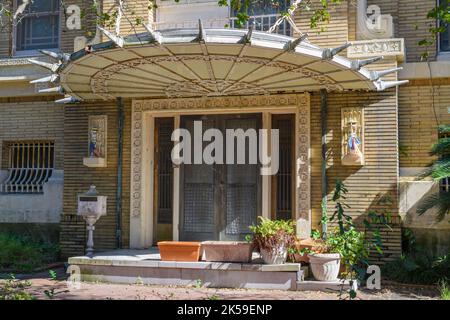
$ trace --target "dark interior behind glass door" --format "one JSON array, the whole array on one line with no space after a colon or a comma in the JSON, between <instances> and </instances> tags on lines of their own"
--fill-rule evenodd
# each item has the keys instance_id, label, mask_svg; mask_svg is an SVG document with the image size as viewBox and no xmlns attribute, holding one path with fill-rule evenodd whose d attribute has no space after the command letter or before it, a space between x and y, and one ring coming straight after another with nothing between
<instances>
[{"instance_id":1,"label":"dark interior behind glass door","mask_svg":"<svg viewBox=\"0 0 450 320\"><path fill-rule=\"evenodd\" d=\"M216 164L212 165L202 164L185 164L181 166L180 207L180 240L243 240L249 232L248 226L256 222L256 217L260 211L261 197L259 168L259 164L249 164L246 160L246 164ZM260 128L260 115L210 115L206 116L190 116L182 117L181 125L190 131L193 138L194 120L202 120L203 132L209 128L217 128L222 132L225 145L226 129L235 129L240 128L244 130L251 128L256 129ZM247 143L246 154L247 160L249 149ZM203 148L210 143L204 141Z\"/></svg>"}]
</instances>

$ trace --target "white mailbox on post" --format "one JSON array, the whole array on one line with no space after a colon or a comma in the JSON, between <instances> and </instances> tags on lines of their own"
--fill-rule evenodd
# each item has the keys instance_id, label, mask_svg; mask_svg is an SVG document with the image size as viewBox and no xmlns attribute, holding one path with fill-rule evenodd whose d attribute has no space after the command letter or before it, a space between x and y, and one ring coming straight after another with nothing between
<instances>
[{"instance_id":1,"label":"white mailbox on post","mask_svg":"<svg viewBox=\"0 0 450 320\"><path fill-rule=\"evenodd\" d=\"M95 185L91 185L89 191L83 194L78 195L78 209L77 214L83 217L87 224L88 236L86 253L90 257L93 253L93 248L94 244L93 239L93 232L95 229L94 225L101 216L106 215L107 201L107 196L98 196Z\"/></svg>"}]
</instances>

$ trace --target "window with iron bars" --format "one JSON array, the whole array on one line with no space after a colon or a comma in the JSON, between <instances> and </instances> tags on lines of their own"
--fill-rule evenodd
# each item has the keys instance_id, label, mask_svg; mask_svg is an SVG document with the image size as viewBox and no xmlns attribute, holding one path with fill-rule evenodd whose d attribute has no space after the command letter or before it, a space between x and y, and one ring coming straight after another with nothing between
<instances>
[{"instance_id":1,"label":"window with iron bars","mask_svg":"<svg viewBox=\"0 0 450 320\"><path fill-rule=\"evenodd\" d=\"M15 51L28 51L40 49L55 49L59 47L60 1L58 0L32 0L26 7L23 13L16 16L17 24L15 28ZM16 0L16 8L23 4L24 0Z\"/></svg>"},{"instance_id":2,"label":"window with iron bars","mask_svg":"<svg viewBox=\"0 0 450 320\"><path fill-rule=\"evenodd\" d=\"M268 31L273 24L280 18L282 12L286 12L289 8L290 0L287 0L274 3L267 0L261 0L259 1L250 1L247 13L249 17L248 21L245 22L245 25L239 26L237 16L238 12L234 9L231 9L230 16L230 28L236 28L240 27L244 28L248 28L249 24L255 24L255 30L262 31ZM287 20L284 20L277 28L275 32L282 35L291 36L292 30L291 26Z\"/></svg>"},{"instance_id":3,"label":"window with iron bars","mask_svg":"<svg viewBox=\"0 0 450 320\"><path fill-rule=\"evenodd\" d=\"M441 179L440 184L440 191L443 192L449 192L450 190L450 177L445 178ZM439 135L439 139L448 138L450 138L450 133L440 133Z\"/></svg>"},{"instance_id":4,"label":"window with iron bars","mask_svg":"<svg viewBox=\"0 0 450 320\"><path fill-rule=\"evenodd\" d=\"M0 185L0 193L21 193L25 194L32 193L42 193L44 185L52 175L54 167L54 142L50 141L19 141L15 142L5 142L5 147L6 153L9 157L8 174L7 178Z\"/></svg>"}]
</instances>

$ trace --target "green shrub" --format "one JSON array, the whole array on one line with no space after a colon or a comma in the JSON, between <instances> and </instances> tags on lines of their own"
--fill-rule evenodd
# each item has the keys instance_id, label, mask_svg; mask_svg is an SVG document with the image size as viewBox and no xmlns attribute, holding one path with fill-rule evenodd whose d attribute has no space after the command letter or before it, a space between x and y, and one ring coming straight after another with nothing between
<instances>
[{"instance_id":1,"label":"green shrub","mask_svg":"<svg viewBox=\"0 0 450 320\"><path fill-rule=\"evenodd\" d=\"M326 242L329 252L340 253L342 261L347 268L354 266L359 266L360 264L367 263L367 259L369 254L369 244L365 240L365 236L364 232L357 231L354 227L349 227L345 232L341 234L339 230L334 231L329 233Z\"/></svg>"},{"instance_id":2,"label":"green shrub","mask_svg":"<svg viewBox=\"0 0 450 320\"><path fill-rule=\"evenodd\" d=\"M36 242L26 237L15 235L0 233L0 271L4 270L20 272L27 272L44 265L57 260L58 254L58 249L57 245L49 243Z\"/></svg>"},{"instance_id":3,"label":"green shrub","mask_svg":"<svg viewBox=\"0 0 450 320\"><path fill-rule=\"evenodd\" d=\"M414 254L405 254L395 260L384 265L382 269L384 277L391 280L403 283L424 284L436 284L441 281L449 282L450 278L450 255L439 257L433 257L425 252L418 252Z\"/></svg>"}]
</instances>

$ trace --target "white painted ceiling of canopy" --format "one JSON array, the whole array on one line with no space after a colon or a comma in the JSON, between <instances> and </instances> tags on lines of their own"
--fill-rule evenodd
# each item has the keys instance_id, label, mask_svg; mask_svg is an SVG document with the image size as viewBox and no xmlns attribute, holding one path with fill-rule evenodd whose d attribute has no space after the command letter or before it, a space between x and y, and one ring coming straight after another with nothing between
<instances>
[{"instance_id":1,"label":"white painted ceiling of canopy","mask_svg":"<svg viewBox=\"0 0 450 320\"><path fill-rule=\"evenodd\" d=\"M140 38L126 39L122 48L112 44L95 47L92 53L74 53L68 62L64 63L58 71L60 78L60 83L64 93L80 100L113 99L117 97L131 98L190 97L261 94L315 91L324 88L330 91L355 90L381 90L385 87L374 73L364 68L355 68L351 61L337 55L330 58L324 58L324 50L304 41L291 50L287 50L294 38L261 32L252 32L251 43L245 43L246 30L218 29L205 29L201 40L198 30L173 30L160 32L160 43Z\"/></svg>"}]
</instances>

